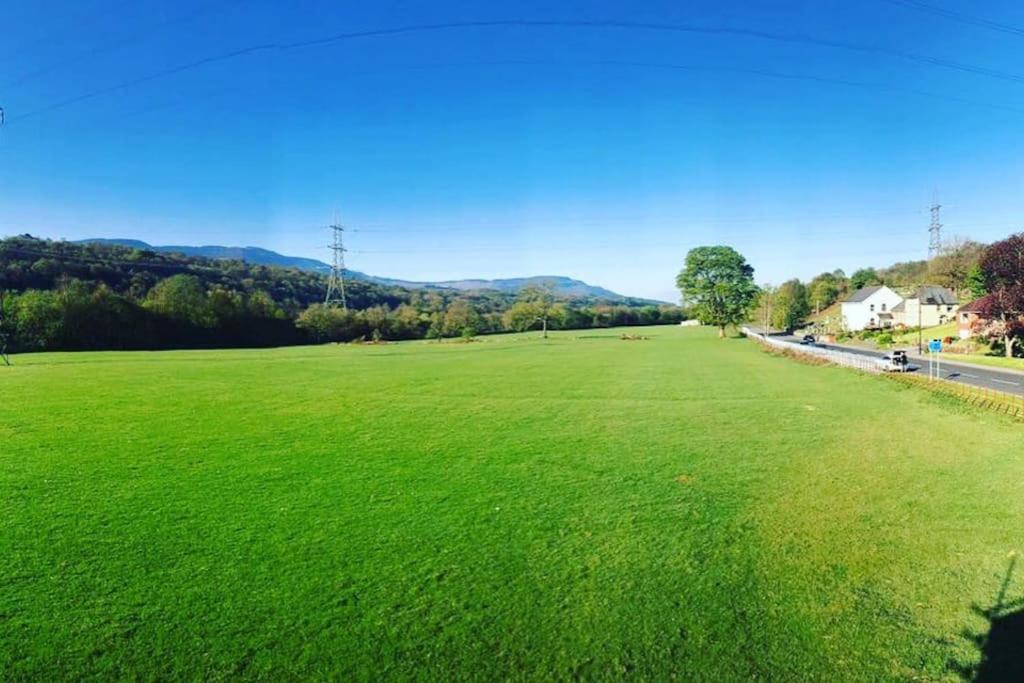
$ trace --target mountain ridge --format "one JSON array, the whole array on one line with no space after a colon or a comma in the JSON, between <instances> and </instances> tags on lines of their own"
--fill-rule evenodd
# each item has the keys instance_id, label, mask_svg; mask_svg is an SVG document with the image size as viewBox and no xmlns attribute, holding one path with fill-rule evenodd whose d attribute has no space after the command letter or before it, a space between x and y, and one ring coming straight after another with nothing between
<instances>
[{"instance_id":1,"label":"mountain ridge","mask_svg":"<svg viewBox=\"0 0 1024 683\"><path fill-rule=\"evenodd\" d=\"M492 290L515 293L530 285L548 285L556 295L571 298L589 298L618 302L665 304L670 302L623 295L567 276L547 275L507 278L483 279L472 278L448 280L434 282L409 280L376 276L347 268L346 274L352 278L380 284L415 289L443 288L463 291ZM166 253L177 253L219 260L240 260L255 264L294 268L315 272L326 273L330 271L330 265L316 259L286 255L259 247L250 246L240 247L217 245L153 245L141 240L126 238L89 238L73 242L79 244L94 244L115 245Z\"/></svg>"}]
</instances>

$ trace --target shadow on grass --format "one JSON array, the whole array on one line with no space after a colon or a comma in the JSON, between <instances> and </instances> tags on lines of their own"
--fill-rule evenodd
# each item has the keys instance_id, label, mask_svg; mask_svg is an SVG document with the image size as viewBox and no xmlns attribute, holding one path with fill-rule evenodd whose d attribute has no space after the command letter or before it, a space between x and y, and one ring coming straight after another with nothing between
<instances>
[{"instance_id":1,"label":"shadow on grass","mask_svg":"<svg viewBox=\"0 0 1024 683\"><path fill-rule=\"evenodd\" d=\"M1010 559L1007 571L994 604L987 609L975 604L972 609L986 620L988 627L984 634L965 631L962 635L978 649L980 656L978 663L968 665L958 662L950 662L949 668L957 673L965 680L986 683L1009 681L1024 681L1024 597L1007 600L1007 594L1018 559L1015 553Z\"/></svg>"}]
</instances>

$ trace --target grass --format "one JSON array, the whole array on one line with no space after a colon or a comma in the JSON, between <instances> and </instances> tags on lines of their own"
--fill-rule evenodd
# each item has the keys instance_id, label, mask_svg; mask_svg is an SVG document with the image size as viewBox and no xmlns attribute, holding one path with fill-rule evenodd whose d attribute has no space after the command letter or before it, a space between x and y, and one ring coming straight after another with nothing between
<instances>
[{"instance_id":1,"label":"grass","mask_svg":"<svg viewBox=\"0 0 1024 683\"><path fill-rule=\"evenodd\" d=\"M958 327L956 322L925 328L921 331L921 337L925 346L932 339L958 338ZM918 331L914 330L901 333L894 334L894 343L902 345L912 345L916 346L918 341Z\"/></svg>"},{"instance_id":2,"label":"grass","mask_svg":"<svg viewBox=\"0 0 1024 683\"><path fill-rule=\"evenodd\" d=\"M642 341L622 341L621 332L490 337L481 343L306 347L276 350L22 355L0 373L0 492L0 679L306 679L682 678L688 680L952 680L976 664L987 622L974 608L991 606L1024 530L1024 458L1019 424L883 379L780 359L741 339L718 340L708 329L647 328ZM1024 583L1013 577L1006 597L1020 597Z\"/></svg>"}]
</instances>

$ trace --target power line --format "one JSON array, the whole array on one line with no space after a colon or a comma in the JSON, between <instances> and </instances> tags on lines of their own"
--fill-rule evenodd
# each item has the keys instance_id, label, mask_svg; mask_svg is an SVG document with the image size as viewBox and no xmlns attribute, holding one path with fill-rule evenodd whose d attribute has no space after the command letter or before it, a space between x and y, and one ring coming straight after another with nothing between
<instances>
[{"instance_id":1,"label":"power line","mask_svg":"<svg viewBox=\"0 0 1024 683\"><path fill-rule=\"evenodd\" d=\"M402 34L472 28L586 28L636 30L715 35L733 35L782 42L821 46L882 55L1021 82L1024 82L1024 77L995 70L904 51L794 34L782 34L759 30L728 27L712 27L680 24L602 20L531 20L507 19L423 24L363 31L342 33L322 38L296 42L284 45L283 49L319 46L359 38L388 36Z\"/></svg>"},{"instance_id":2,"label":"power line","mask_svg":"<svg viewBox=\"0 0 1024 683\"><path fill-rule=\"evenodd\" d=\"M899 50L808 36L729 27L711 27L680 24L593 20L532 20L506 19L418 24L398 27L340 33L315 39L291 42L272 42L253 45L206 57L72 97L13 117L12 121L21 120L53 111L106 94L210 65L259 53L279 52L327 45L361 39L468 29L499 28L534 29L557 28L610 29L713 35L727 35L794 44L802 44L877 55L965 72L1018 83L1024 83L1024 76L950 60Z\"/></svg>"},{"instance_id":3,"label":"power line","mask_svg":"<svg viewBox=\"0 0 1024 683\"><path fill-rule=\"evenodd\" d=\"M844 86L906 93L918 96L1023 114L1024 108L999 103L977 100L882 83L862 82L828 77L775 72L758 69L748 69L716 66L606 60L543 61L535 60L491 60L474 62L425 65L410 65L391 67L383 70L412 70L488 66L542 66L555 67L608 66L694 72L727 73L736 73L768 78L804 81ZM118 116L103 116L106 121L120 121L159 111L191 104L214 97L243 90L242 85L234 84L233 86L214 89L203 93L186 95L170 101L155 103ZM380 73L382 70L363 70L344 74L349 76ZM362 228L351 232L361 232Z\"/></svg>"},{"instance_id":4,"label":"power line","mask_svg":"<svg viewBox=\"0 0 1024 683\"><path fill-rule=\"evenodd\" d=\"M325 302L325 306L339 306L343 309L347 309L344 278L345 268L345 260L344 255L346 251L343 240L344 226L335 220L329 227L333 234L333 239L329 248L332 252L332 264L330 274L328 278Z\"/></svg>"},{"instance_id":5,"label":"power line","mask_svg":"<svg viewBox=\"0 0 1024 683\"><path fill-rule=\"evenodd\" d=\"M981 27L1000 32L1024 37L1024 28L1018 27L989 20L938 7L916 0L884 0L892 4L902 6L939 16L958 22Z\"/></svg>"},{"instance_id":6,"label":"power line","mask_svg":"<svg viewBox=\"0 0 1024 683\"><path fill-rule=\"evenodd\" d=\"M207 3L194 11L181 16L165 19L155 23L135 33L117 40L104 43L65 59L55 61L18 76L0 85L4 89L10 89L50 73L70 64L77 65L88 59L119 50L124 47L140 41L170 26L191 21L222 7L220 3Z\"/></svg>"},{"instance_id":7,"label":"power line","mask_svg":"<svg viewBox=\"0 0 1024 683\"><path fill-rule=\"evenodd\" d=\"M905 93L953 102L970 104L1020 113L1024 113L1024 109L1004 104L986 102L895 85L851 80L833 77L784 73L760 69L748 69L744 68L663 64L657 63L618 61L596 61L592 65L628 66L675 70L724 72L755 75L769 78L787 80L798 80L869 89L886 90Z\"/></svg>"}]
</instances>

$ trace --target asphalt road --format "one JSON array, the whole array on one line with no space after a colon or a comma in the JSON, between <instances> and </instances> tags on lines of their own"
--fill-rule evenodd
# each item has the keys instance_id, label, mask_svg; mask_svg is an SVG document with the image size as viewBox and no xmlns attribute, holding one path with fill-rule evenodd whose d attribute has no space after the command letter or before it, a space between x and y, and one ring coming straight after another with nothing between
<instances>
[{"instance_id":1,"label":"asphalt road","mask_svg":"<svg viewBox=\"0 0 1024 683\"><path fill-rule=\"evenodd\" d=\"M1003 371L998 369L952 362L945 362L946 358L942 356L941 377L947 380L987 389L1024 396L1024 375L1010 371ZM840 345L819 344L818 347L834 349L854 354L877 358L883 357L887 352ZM928 372L927 359L914 355L910 355L911 371ZM790 335L773 334L772 338L799 343L801 338Z\"/></svg>"}]
</instances>

